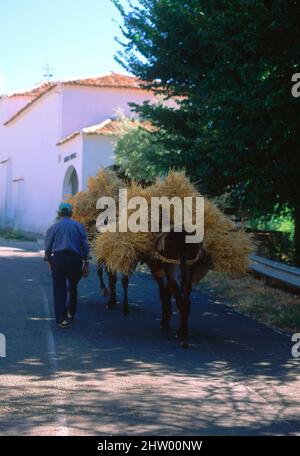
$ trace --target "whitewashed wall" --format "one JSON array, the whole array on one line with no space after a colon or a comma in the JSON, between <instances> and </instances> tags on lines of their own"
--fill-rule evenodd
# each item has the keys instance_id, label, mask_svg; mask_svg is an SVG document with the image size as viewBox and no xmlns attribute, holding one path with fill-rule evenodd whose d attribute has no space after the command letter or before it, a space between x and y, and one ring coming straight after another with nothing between
<instances>
[{"instance_id":1,"label":"whitewashed wall","mask_svg":"<svg viewBox=\"0 0 300 456\"><path fill-rule=\"evenodd\" d=\"M128 116L132 115L128 102L142 103L144 100L149 99L155 100L154 96L143 90L131 89L99 88L71 86L64 87L62 101L62 138L82 128L90 126L101 122L109 118L114 114L115 110L119 108Z\"/></svg>"},{"instance_id":2,"label":"whitewashed wall","mask_svg":"<svg viewBox=\"0 0 300 456\"><path fill-rule=\"evenodd\" d=\"M90 176L94 176L97 171L102 168L105 168L114 164L114 146L116 138L105 136L84 135L83 138L83 176L82 174L83 189L86 189L87 181Z\"/></svg>"},{"instance_id":3,"label":"whitewashed wall","mask_svg":"<svg viewBox=\"0 0 300 456\"><path fill-rule=\"evenodd\" d=\"M9 133L3 124L26 104L30 101L30 97L24 96L18 96L16 97L4 97L0 99L0 225L3 226L7 225L8 221L9 202L12 197L12 163L11 148L8 147Z\"/></svg>"},{"instance_id":4,"label":"whitewashed wall","mask_svg":"<svg viewBox=\"0 0 300 456\"><path fill-rule=\"evenodd\" d=\"M54 221L58 204L63 198L63 185L65 176L70 166L74 167L78 176L79 190L85 189L88 177L95 174L99 168L113 165L113 148L115 139L111 137L91 136L79 135L60 146L56 146L58 141L73 132L100 122L112 116L116 109L122 109L126 115L130 115L129 101L140 103L147 99L155 100L148 92L134 89L116 89L70 86L60 85L49 91L7 126L2 125L7 120L28 102L28 97L5 98L0 100L0 224L23 230L39 233L44 233L50 224ZM76 152L76 157L64 162L64 158Z\"/></svg>"},{"instance_id":5,"label":"whitewashed wall","mask_svg":"<svg viewBox=\"0 0 300 456\"><path fill-rule=\"evenodd\" d=\"M58 162L59 163L58 170L60 186L60 199L63 200L66 195L64 194L63 187L65 177L70 167L73 167L76 171L78 177L78 181L79 191L82 190L83 182L83 170L82 147L82 136L78 135L71 140L61 145L62 146L57 146ZM71 158L73 154L77 154L75 158Z\"/></svg>"},{"instance_id":6,"label":"whitewashed wall","mask_svg":"<svg viewBox=\"0 0 300 456\"><path fill-rule=\"evenodd\" d=\"M59 181L59 176L57 172L57 157L55 145L59 138L59 91L53 90L39 100L30 108L4 128L6 147L11 160L11 175L8 183L10 188L9 196L7 196L7 210L6 223L12 227L35 232L44 232L48 221L52 219L58 197Z\"/></svg>"}]
</instances>

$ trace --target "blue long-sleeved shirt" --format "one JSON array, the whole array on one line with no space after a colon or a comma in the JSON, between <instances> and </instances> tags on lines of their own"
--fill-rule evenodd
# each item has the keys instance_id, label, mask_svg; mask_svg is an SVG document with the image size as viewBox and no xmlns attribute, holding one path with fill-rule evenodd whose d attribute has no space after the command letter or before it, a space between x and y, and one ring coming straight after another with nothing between
<instances>
[{"instance_id":1,"label":"blue long-sleeved shirt","mask_svg":"<svg viewBox=\"0 0 300 456\"><path fill-rule=\"evenodd\" d=\"M49 228L46 234L45 241L45 259L49 262L52 253L65 250L73 251L77 253L86 261L89 257L89 246L85 229L82 224L68 217L63 217Z\"/></svg>"}]
</instances>

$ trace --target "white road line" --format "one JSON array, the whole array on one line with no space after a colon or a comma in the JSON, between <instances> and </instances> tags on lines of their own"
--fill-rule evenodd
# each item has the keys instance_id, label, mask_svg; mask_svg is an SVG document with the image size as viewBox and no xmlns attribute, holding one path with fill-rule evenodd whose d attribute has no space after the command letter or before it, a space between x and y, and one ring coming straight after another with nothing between
<instances>
[{"instance_id":1,"label":"white road line","mask_svg":"<svg viewBox=\"0 0 300 456\"><path fill-rule=\"evenodd\" d=\"M57 407L56 416L56 420L58 428L56 435L61 436L65 436L69 435L66 420L64 413L64 408L63 399L61 394L59 390L59 386L53 389L59 393L56 396L56 403ZM49 324L47 332L47 346L49 358L49 362L50 368L53 374L56 375L58 374L58 359L55 344L53 332ZM46 317L50 319L49 301L45 292L43 288L39 285L43 299L43 307Z\"/></svg>"}]
</instances>

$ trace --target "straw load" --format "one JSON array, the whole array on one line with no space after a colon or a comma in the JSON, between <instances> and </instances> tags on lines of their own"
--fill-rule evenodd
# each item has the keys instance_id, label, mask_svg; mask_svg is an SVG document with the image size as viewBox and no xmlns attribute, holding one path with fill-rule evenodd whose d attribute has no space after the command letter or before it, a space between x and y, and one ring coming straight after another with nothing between
<instances>
[{"instance_id":1,"label":"straw load","mask_svg":"<svg viewBox=\"0 0 300 456\"><path fill-rule=\"evenodd\" d=\"M211 260L213 270L220 272L232 277L236 277L241 276L246 273L249 265L249 256L253 250L253 245L251 236L242 230L238 230L232 220L227 217L212 203L205 196L204 201L204 233L203 246L205 251L209 256ZM196 197L202 196L196 189L183 172L177 172L171 171L164 180L156 182L152 189L152 194L156 196L166 196L170 198L177 196L182 199L185 197L192 197L192 220L194 224L196 220ZM171 211L171 224L173 215Z\"/></svg>"},{"instance_id":2,"label":"straw load","mask_svg":"<svg viewBox=\"0 0 300 456\"><path fill-rule=\"evenodd\" d=\"M149 191L151 192L152 196L165 196L171 198L177 196L182 199L185 197L193 197L200 196L199 192L195 188L194 186L189 180L185 173L183 172L170 171L168 175L163 179L157 179L156 183L149 187Z\"/></svg>"},{"instance_id":3,"label":"straw load","mask_svg":"<svg viewBox=\"0 0 300 456\"><path fill-rule=\"evenodd\" d=\"M108 232L99 233L95 238L92 244L92 248L94 255L99 262L103 262L111 272L121 272L122 274L129 275L135 270L138 262L142 261L150 254L154 251L155 234L153 235L150 231L146 231L130 232L132 231L120 232L118 230L115 232ZM151 194L148 188L144 189L133 182L127 189L127 197L128 201L136 196L145 198L148 204L150 202ZM132 209L127 209L127 219L133 216L135 211Z\"/></svg>"},{"instance_id":4,"label":"straw load","mask_svg":"<svg viewBox=\"0 0 300 456\"><path fill-rule=\"evenodd\" d=\"M90 240L94 238L97 233L96 228L96 219L99 213L96 207L96 203L99 198L103 196L109 196L117 200L119 188L124 187L123 182L119 179L114 171L105 169L101 169L95 176L89 178L86 191L78 192L75 196L69 197L68 201L73 205L73 218L84 225L87 231Z\"/></svg>"},{"instance_id":5,"label":"straw load","mask_svg":"<svg viewBox=\"0 0 300 456\"><path fill-rule=\"evenodd\" d=\"M96 209L96 205L90 196L86 191L82 191L77 193L73 196L68 198L68 202L72 204L73 208L73 218L84 225L87 231L90 232L92 223L95 224L95 217L94 210Z\"/></svg>"},{"instance_id":6,"label":"straw load","mask_svg":"<svg viewBox=\"0 0 300 456\"><path fill-rule=\"evenodd\" d=\"M100 262L105 262L107 268L113 272L118 271L128 274L133 271L137 263L145 253L153 250L153 236L149 233L138 232L136 233L127 232L123 233L113 232L98 233L96 227L96 221L99 211L96 207L96 203L99 198L103 196L107 196L111 197L118 203L119 191L120 188L125 188L125 183L119 179L113 171L104 169L99 171L95 177L90 177L86 192L79 192L68 200L73 206L73 218L83 224L86 228L95 258ZM136 196L143 196L148 202L151 196L147 190L132 182L128 189L128 200ZM134 211L128 210L128 218Z\"/></svg>"},{"instance_id":7,"label":"straw load","mask_svg":"<svg viewBox=\"0 0 300 456\"><path fill-rule=\"evenodd\" d=\"M204 211L204 234L203 247L210 257L213 265L213 270L223 273L231 277L238 277L243 275L247 272L249 265L249 256L252 252L254 247L252 241L251 236L243 230L237 230L233 222L229 219L214 205L205 198Z\"/></svg>"},{"instance_id":8,"label":"straw load","mask_svg":"<svg viewBox=\"0 0 300 456\"><path fill-rule=\"evenodd\" d=\"M116 174L113 170L105 169L101 169L96 175L95 177L90 177L88 183L87 188L87 192L92 196L98 199L99 197L104 196L109 196L117 198L119 188L124 188L124 183Z\"/></svg>"},{"instance_id":9,"label":"straw load","mask_svg":"<svg viewBox=\"0 0 300 456\"><path fill-rule=\"evenodd\" d=\"M205 197L204 204L204 235L203 246L211 261L212 269L230 276L241 276L248 270L248 259L252 249L251 239L247 233L236 229L234 223ZM155 258L155 241L160 233L151 233L149 224L147 232L107 232L97 235L93 243L93 250L97 260L104 262L111 271L126 274L133 272L138 262L147 259ZM163 180L159 180L153 185L145 189L140 188L134 183L128 189L128 200L133 196L143 196L149 204L153 196L160 197L164 196L168 198L178 197L182 200L186 197L192 197L193 222L195 222L196 197L201 195L191 183L184 173L171 171ZM170 217L172 225L174 221L174 213L171 209ZM129 209L128 218L134 212Z\"/></svg>"},{"instance_id":10,"label":"straw load","mask_svg":"<svg viewBox=\"0 0 300 456\"><path fill-rule=\"evenodd\" d=\"M139 262L144 260L150 252L152 253L154 249L154 238L151 233L141 232L134 233L129 231L127 232L105 232L98 235L92 244L93 254L100 263L104 263L108 270L112 272L119 272L126 275L133 273L138 263Z\"/></svg>"}]
</instances>

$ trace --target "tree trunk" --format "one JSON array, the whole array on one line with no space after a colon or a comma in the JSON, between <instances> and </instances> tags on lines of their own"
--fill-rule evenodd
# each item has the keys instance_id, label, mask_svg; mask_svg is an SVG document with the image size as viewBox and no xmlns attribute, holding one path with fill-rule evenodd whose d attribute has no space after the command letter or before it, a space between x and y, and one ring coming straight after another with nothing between
<instances>
[{"instance_id":1,"label":"tree trunk","mask_svg":"<svg viewBox=\"0 0 300 456\"><path fill-rule=\"evenodd\" d=\"M299 201L295 203L294 212L294 216L295 230L294 239L295 253L294 257L295 265L299 267L300 267L300 201Z\"/></svg>"}]
</instances>

